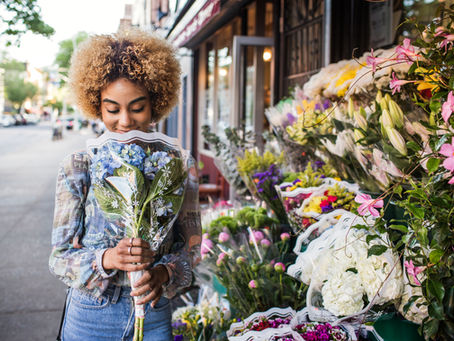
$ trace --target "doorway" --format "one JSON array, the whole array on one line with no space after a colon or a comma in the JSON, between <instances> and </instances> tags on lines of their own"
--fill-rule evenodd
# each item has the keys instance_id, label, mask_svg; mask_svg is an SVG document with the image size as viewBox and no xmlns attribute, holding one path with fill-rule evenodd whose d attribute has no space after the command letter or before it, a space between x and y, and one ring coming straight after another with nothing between
<instances>
[{"instance_id":1,"label":"doorway","mask_svg":"<svg viewBox=\"0 0 454 341\"><path fill-rule=\"evenodd\" d=\"M266 121L264 115L265 109L273 104L274 60L274 39L269 37L245 36L233 36L232 60L232 81L231 92L232 104L231 126L238 128L245 133L252 130L255 134L257 147L261 150L263 149L263 143L262 134L264 130Z\"/></svg>"}]
</instances>

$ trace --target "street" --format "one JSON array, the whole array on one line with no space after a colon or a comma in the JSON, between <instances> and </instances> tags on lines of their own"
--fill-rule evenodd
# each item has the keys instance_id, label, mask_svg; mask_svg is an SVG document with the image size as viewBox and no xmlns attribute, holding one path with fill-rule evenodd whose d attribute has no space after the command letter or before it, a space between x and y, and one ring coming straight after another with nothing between
<instances>
[{"instance_id":1,"label":"street","mask_svg":"<svg viewBox=\"0 0 454 341\"><path fill-rule=\"evenodd\" d=\"M85 140L95 136L87 129L76 131L63 131L63 140L51 141L51 125L45 121L37 125L0 128L0 270L2 277L0 284L0 340L14 341L35 340L55 340L58 331L65 295L65 286L50 273L48 267L48 259L51 249L51 236L56 176L59 164L63 157L71 152L85 147Z\"/></svg>"}]
</instances>

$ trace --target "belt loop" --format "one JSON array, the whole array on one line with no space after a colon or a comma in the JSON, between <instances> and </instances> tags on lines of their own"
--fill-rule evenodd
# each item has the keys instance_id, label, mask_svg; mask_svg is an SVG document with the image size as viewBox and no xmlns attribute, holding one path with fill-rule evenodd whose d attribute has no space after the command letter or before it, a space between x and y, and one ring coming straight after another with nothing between
<instances>
[{"instance_id":1,"label":"belt loop","mask_svg":"<svg viewBox=\"0 0 454 341\"><path fill-rule=\"evenodd\" d=\"M115 288L112 298L111 303L116 304L119 298L121 290L121 286L115 286Z\"/></svg>"}]
</instances>

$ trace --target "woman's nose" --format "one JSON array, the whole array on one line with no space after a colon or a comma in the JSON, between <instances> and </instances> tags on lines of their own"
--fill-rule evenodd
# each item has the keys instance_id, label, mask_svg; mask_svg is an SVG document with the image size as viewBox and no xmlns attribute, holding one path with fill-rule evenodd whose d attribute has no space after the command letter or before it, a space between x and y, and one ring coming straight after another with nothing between
<instances>
[{"instance_id":1,"label":"woman's nose","mask_svg":"<svg viewBox=\"0 0 454 341\"><path fill-rule=\"evenodd\" d=\"M126 110L121 110L119 114L119 124L122 126L127 127L133 124L133 121L131 117L129 112Z\"/></svg>"}]
</instances>

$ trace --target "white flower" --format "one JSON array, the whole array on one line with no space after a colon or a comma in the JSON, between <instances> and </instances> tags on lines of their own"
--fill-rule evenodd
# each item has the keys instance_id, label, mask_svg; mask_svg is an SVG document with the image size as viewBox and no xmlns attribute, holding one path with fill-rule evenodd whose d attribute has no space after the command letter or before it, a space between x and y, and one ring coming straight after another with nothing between
<instances>
[{"instance_id":1,"label":"white flower","mask_svg":"<svg viewBox=\"0 0 454 341\"><path fill-rule=\"evenodd\" d=\"M114 208L118 208L119 206L118 201L117 200L113 200L112 203L112 207Z\"/></svg>"},{"instance_id":2,"label":"white flower","mask_svg":"<svg viewBox=\"0 0 454 341\"><path fill-rule=\"evenodd\" d=\"M361 283L359 276L353 272L348 271L346 272L335 272L324 284L321 291L323 299L323 306L332 313L337 316L345 316L360 312L364 305L362 298L364 293L364 289Z\"/></svg>"}]
</instances>

